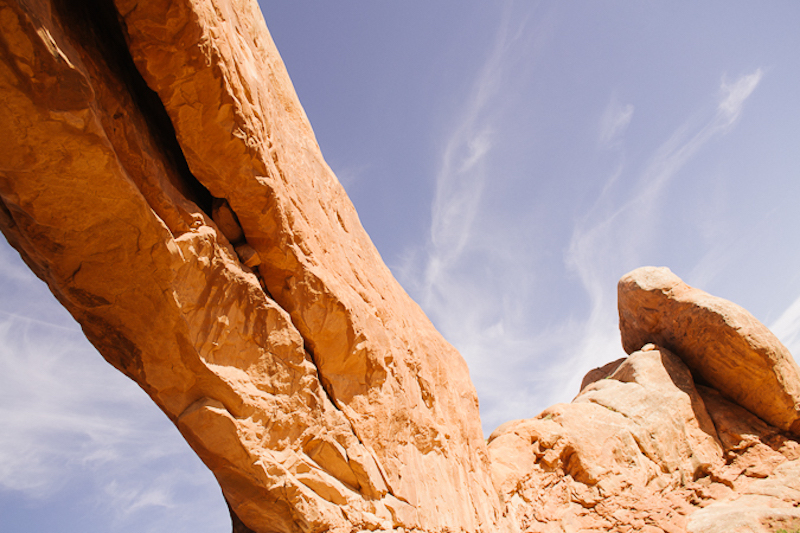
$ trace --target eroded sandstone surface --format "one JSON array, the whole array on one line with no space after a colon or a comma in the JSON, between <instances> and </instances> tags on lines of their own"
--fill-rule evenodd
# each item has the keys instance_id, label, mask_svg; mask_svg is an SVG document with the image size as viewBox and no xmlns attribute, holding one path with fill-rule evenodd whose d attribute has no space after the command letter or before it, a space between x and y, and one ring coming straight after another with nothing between
<instances>
[{"instance_id":1,"label":"eroded sandstone surface","mask_svg":"<svg viewBox=\"0 0 800 533\"><path fill-rule=\"evenodd\" d=\"M573 403L553 406L535 418L505 423L485 442L481 434L477 399L464 362L393 278L361 226L353 206L327 165L254 0L0 0L0 227L8 240L75 318L105 359L140 385L174 423L219 481L237 533L352 531L498 532L531 531L612 531L679 532L761 531L800 526L799 369L789 353L763 326L741 308L687 286L666 269L645 268L624 276L620 283L620 328L628 356L589 373Z\"/></svg>"},{"instance_id":2,"label":"eroded sandstone surface","mask_svg":"<svg viewBox=\"0 0 800 533\"><path fill-rule=\"evenodd\" d=\"M574 402L552 406L533 419L508 422L497 429L488 440L494 479L511 514L523 531L552 532L595 531L622 531L715 533L726 531L771 533L781 527L791 530L800 524L800 442L792 432L790 403L779 400L793 395L800 383L796 362L776 338L762 324L738 306L689 287L667 269L646 267L627 274L619 283L620 329L629 356L589 372ZM707 378L721 366L746 366L751 375L737 377L736 371L728 370L727 381L713 382ZM736 400L742 398L760 398L749 410ZM674 294L683 299L680 306L668 300ZM766 354L755 364L753 353ZM776 414L771 425L765 417Z\"/></svg>"},{"instance_id":3,"label":"eroded sandstone surface","mask_svg":"<svg viewBox=\"0 0 800 533\"><path fill-rule=\"evenodd\" d=\"M350 201L324 161L255 0L95 1L1 1L0 6L0 143L0 220L5 236L75 318L104 357L140 385L176 425L217 478L236 520L255 532L394 529L489 531L506 529L491 479L475 393L464 362L392 277L362 227Z\"/></svg>"},{"instance_id":4,"label":"eroded sandstone surface","mask_svg":"<svg viewBox=\"0 0 800 533\"><path fill-rule=\"evenodd\" d=\"M624 349L630 353L649 341L664 346L677 353L700 378L729 398L775 426L800 436L800 370L789 352L766 327L740 306L687 285L667 268L642 267L624 276L618 284L620 325Z\"/></svg>"}]
</instances>

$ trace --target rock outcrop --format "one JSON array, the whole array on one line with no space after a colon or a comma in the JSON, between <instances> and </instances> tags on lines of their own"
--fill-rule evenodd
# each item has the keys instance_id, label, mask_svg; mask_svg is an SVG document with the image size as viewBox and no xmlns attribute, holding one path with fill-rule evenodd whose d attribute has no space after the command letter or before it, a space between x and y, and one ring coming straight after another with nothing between
<instances>
[{"instance_id":1,"label":"rock outcrop","mask_svg":"<svg viewBox=\"0 0 800 533\"><path fill-rule=\"evenodd\" d=\"M624 531L708 533L738 531L772 533L780 527L790 530L800 526L800 445L786 414L775 407L781 398L792 397L800 383L792 357L765 327L738 306L690 288L666 269L640 268L620 280L620 325L625 348L631 355L588 373L579 394L571 403L552 406L533 419L505 423L488 439L494 479L511 515L524 531L558 532L587 531ZM720 366L744 368L758 376L780 376L753 382L730 371L723 382L707 379ZM738 398L760 397L760 413L737 402ZM755 365L753 353L770 355ZM782 413L769 424L765 417L777 412ZM682 307L668 300L681 298ZM670 344L669 350L654 343Z\"/></svg>"},{"instance_id":2,"label":"rock outcrop","mask_svg":"<svg viewBox=\"0 0 800 533\"><path fill-rule=\"evenodd\" d=\"M574 402L552 406L534 419L508 422L483 441L475 392L465 364L393 278L361 226L352 204L325 162L254 0L0 0L0 230L78 322L105 359L140 385L174 423L219 481L237 533L393 530L429 532L604 531L678 532L759 531L800 527L800 376L791 354L742 308L690 288L665 269L639 269L620 281L620 326L627 357L590 372Z\"/></svg>"},{"instance_id":3,"label":"rock outcrop","mask_svg":"<svg viewBox=\"0 0 800 533\"><path fill-rule=\"evenodd\" d=\"M507 529L492 485L475 392L465 364L393 278L361 226L351 202L324 161L255 0L110 1L0 0L0 225L5 236L75 318L103 356L142 387L174 423L218 479L238 527L257 532L389 530L492 531Z\"/></svg>"},{"instance_id":4,"label":"rock outcrop","mask_svg":"<svg viewBox=\"0 0 800 533\"><path fill-rule=\"evenodd\" d=\"M765 326L738 305L688 286L667 268L642 267L622 277L618 287L620 326L624 348L629 354L649 342L669 348L681 357L697 376L733 401L775 426L800 436L800 370L788 351Z\"/></svg>"}]
</instances>

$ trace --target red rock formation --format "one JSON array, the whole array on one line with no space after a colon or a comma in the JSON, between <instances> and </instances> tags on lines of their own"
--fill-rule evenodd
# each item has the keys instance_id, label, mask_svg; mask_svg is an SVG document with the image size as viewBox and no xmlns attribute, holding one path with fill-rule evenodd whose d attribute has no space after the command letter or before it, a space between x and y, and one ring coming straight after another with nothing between
<instances>
[{"instance_id":1,"label":"red rock formation","mask_svg":"<svg viewBox=\"0 0 800 533\"><path fill-rule=\"evenodd\" d=\"M1 1L0 6L0 136L0 221L4 234L75 318L106 359L137 382L175 424L218 479L238 525L256 531L314 531L392 528L477 531L504 529L479 423L477 400L464 363L391 276L360 224L355 210L325 162L254 0L94 1Z\"/></svg>"},{"instance_id":2,"label":"red rock formation","mask_svg":"<svg viewBox=\"0 0 800 533\"><path fill-rule=\"evenodd\" d=\"M524 531L625 531L710 533L736 531L772 533L779 527L792 529L800 525L800 442L786 430L791 427L781 401L800 387L792 357L765 327L736 305L689 288L666 269L640 269L623 277L620 283L620 327L628 357L587 373L580 393L571 404L555 405L533 419L510 422L497 429L488 440L494 479L511 513ZM730 371L726 380L710 382L719 366L750 368L751 375L738 377ZM761 397L757 413L727 399ZM676 353L648 342L658 340L676 348ZM781 426L770 425L765 418L776 413ZM695 379L714 384L718 389L695 384ZM755 354L762 354L760 366L754 366Z\"/></svg>"},{"instance_id":3,"label":"red rock formation","mask_svg":"<svg viewBox=\"0 0 800 533\"><path fill-rule=\"evenodd\" d=\"M696 374L727 397L775 426L800 436L800 369L788 351L768 329L745 310L733 303L688 286L666 268L643 267L623 276L618 285L620 326L624 348L629 354L649 342L667 347L679 355Z\"/></svg>"},{"instance_id":4,"label":"red rock formation","mask_svg":"<svg viewBox=\"0 0 800 533\"><path fill-rule=\"evenodd\" d=\"M324 160L254 0L84 0L0 0L0 228L30 267L45 281L106 359L140 385L174 423L217 478L230 508L235 532L407 530L424 531L695 531L760 531L800 525L800 445L797 441L800 379L793 359L767 330L740 308L691 288L665 270L645 269L629 274L620 283L620 325L628 357L589 373L574 403L553 406L534 419L510 422L493 432L488 449L481 436L476 397L464 362L393 279L361 226L354 209Z\"/></svg>"},{"instance_id":5,"label":"red rock formation","mask_svg":"<svg viewBox=\"0 0 800 533\"><path fill-rule=\"evenodd\" d=\"M624 531L712 533L718 531L774 532L768 524L800 523L800 444L709 388L696 386L686 365L673 353L649 344L642 351L634 352L610 376L587 385L571 404L554 405L534 419L510 422L497 429L489 439L495 482L523 531Z\"/></svg>"}]
</instances>

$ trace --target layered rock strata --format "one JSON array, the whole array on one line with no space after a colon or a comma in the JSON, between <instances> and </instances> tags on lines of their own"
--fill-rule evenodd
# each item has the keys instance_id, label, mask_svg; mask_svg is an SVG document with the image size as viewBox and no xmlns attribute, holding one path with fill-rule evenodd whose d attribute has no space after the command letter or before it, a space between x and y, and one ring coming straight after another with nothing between
<instances>
[{"instance_id":1,"label":"layered rock strata","mask_svg":"<svg viewBox=\"0 0 800 533\"><path fill-rule=\"evenodd\" d=\"M103 356L142 387L174 423L217 478L239 530L259 532L388 530L493 531L506 529L491 479L475 394L465 364L393 278L361 226L352 204L324 161L255 0L92 1L0 0L0 200L0 225L5 236L75 318Z\"/></svg>"}]
</instances>

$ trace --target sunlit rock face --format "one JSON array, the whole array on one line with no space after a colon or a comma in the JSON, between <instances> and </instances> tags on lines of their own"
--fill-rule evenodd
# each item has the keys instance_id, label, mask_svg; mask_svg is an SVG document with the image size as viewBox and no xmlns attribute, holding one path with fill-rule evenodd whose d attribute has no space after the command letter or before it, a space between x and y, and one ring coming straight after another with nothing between
<instances>
[{"instance_id":1,"label":"sunlit rock face","mask_svg":"<svg viewBox=\"0 0 800 533\"><path fill-rule=\"evenodd\" d=\"M624 276L618 284L620 325L624 349L629 353L638 349L645 343L652 342L669 348L681 357L697 376L728 398L775 426L800 437L800 370L788 351L767 328L741 307L687 285L667 268L642 267Z\"/></svg>"},{"instance_id":2,"label":"sunlit rock face","mask_svg":"<svg viewBox=\"0 0 800 533\"><path fill-rule=\"evenodd\" d=\"M738 306L689 287L667 269L641 268L623 277L619 285L620 329L628 357L589 372L574 402L552 406L535 418L510 422L497 429L488 440L494 480L506 503L507 510L524 531L626 531L710 533L728 531L768 532L800 526L800 447L791 422L791 399L800 385L797 368L790 354L764 326ZM713 381L709 376L720 374L719 367L727 368L726 379ZM737 377L736 368L747 368L748 375ZM759 398L745 408L742 398Z\"/></svg>"},{"instance_id":3,"label":"sunlit rock face","mask_svg":"<svg viewBox=\"0 0 800 533\"><path fill-rule=\"evenodd\" d=\"M93 1L4 0L0 2L0 137L0 218L4 234L82 326L87 336L109 362L137 382L172 420L219 481L240 532L418 529L429 531L505 531L499 498L492 485L476 396L464 362L394 280L360 224L354 208L320 154L315 138L254 0Z\"/></svg>"},{"instance_id":4,"label":"sunlit rock face","mask_svg":"<svg viewBox=\"0 0 800 533\"><path fill-rule=\"evenodd\" d=\"M620 326L627 357L590 372L573 403L553 406L535 418L505 423L485 442L481 434L477 399L464 362L392 277L361 226L354 208L324 161L255 0L0 0L0 228L33 271L44 280L106 359L141 386L173 422L216 477L231 511L234 533L394 531L447 532L620 531L669 532L764 531L800 526L799 376L796 363L771 333L741 308L687 286L666 269L642 268L620 281Z\"/></svg>"}]
</instances>

